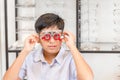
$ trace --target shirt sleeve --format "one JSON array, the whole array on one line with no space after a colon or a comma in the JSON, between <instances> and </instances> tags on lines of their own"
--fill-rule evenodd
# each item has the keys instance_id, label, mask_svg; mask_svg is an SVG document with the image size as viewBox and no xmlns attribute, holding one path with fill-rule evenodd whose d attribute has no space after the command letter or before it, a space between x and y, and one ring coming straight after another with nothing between
<instances>
[{"instance_id":1,"label":"shirt sleeve","mask_svg":"<svg viewBox=\"0 0 120 80\"><path fill-rule=\"evenodd\" d=\"M19 74L19 78L23 80L26 75L26 65L25 60L20 70Z\"/></svg>"}]
</instances>

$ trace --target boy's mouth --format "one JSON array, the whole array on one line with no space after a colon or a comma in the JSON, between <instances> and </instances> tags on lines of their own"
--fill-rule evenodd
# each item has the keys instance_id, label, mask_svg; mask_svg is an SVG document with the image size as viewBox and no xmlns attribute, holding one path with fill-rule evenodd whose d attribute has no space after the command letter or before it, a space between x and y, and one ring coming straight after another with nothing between
<instances>
[{"instance_id":1,"label":"boy's mouth","mask_svg":"<svg viewBox=\"0 0 120 80\"><path fill-rule=\"evenodd\" d=\"M55 48L57 46L53 45L51 45L47 47L51 48Z\"/></svg>"}]
</instances>

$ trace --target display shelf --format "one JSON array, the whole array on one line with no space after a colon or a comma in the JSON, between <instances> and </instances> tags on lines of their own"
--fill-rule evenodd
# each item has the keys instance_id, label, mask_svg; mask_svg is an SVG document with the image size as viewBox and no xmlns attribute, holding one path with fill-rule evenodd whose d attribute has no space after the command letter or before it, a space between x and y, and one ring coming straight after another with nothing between
<instances>
[{"instance_id":1,"label":"display shelf","mask_svg":"<svg viewBox=\"0 0 120 80\"><path fill-rule=\"evenodd\" d=\"M120 27L119 29L120 24L118 23L120 18L119 15L120 17L119 13L120 11L118 10L119 8L118 3L119 5L120 1L116 0L117 1L108 1L110 0L104 1L98 1L88 0L90 1L84 0L78 0L77 7L77 44L78 42L77 47L78 47L80 51L85 52L92 52L101 53L101 52L119 53L120 51Z\"/></svg>"},{"instance_id":2,"label":"display shelf","mask_svg":"<svg viewBox=\"0 0 120 80\"><path fill-rule=\"evenodd\" d=\"M79 42L78 44L82 45L81 46L80 48L79 46L79 51L83 53L120 53L120 44L116 42Z\"/></svg>"},{"instance_id":3,"label":"display shelf","mask_svg":"<svg viewBox=\"0 0 120 80\"><path fill-rule=\"evenodd\" d=\"M8 69L9 65L9 53L15 53L16 55L17 58L19 52L21 51L23 47L23 43L26 37L32 33L35 33L35 30L33 30L35 21L35 6L36 8L35 0L13 0L11 3L7 3L8 0L5 0L5 16L6 14L5 19L6 24L5 26L6 34L5 32L6 40L5 38L6 42L6 69ZM11 30L7 30L9 29L7 28L12 26L10 26L7 24L11 22L8 20L11 20L7 18L9 17L8 14L7 5L12 3L13 5L14 3L14 7L11 13L13 13L10 15L14 16L13 18L15 22L12 23L14 23L12 27L13 27L14 26L15 31L13 35L14 35L13 38L14 38L13 40L15 39L14 43L12 42L13 43L9 43L9 41L8 41L10 37L9 38L9 33L7 33Z\"/></svg>"},{"instance_id":4,"label":"display shelf","mask_svg":"<svg viewBox=\"0 0 120 80\"><path fill-rule=\"evenodd\" d=\"M15 42L15 43L8 47L8 52L17 52L18 53L19 52L23 49L24 43L25 42L19 40Z\"/></svg>"},{"instance_id":5,"label":"display shelf","mask_svg":"<svg viewBox=\"0 0 120 80\"><path fill-rule=\"evenodd\" d=\"M107 51L105 50L114 51L120 51L120 43L114 42L81 42L81 46L80 49L82 50L86 50L90 51L88 50L99 51Z\"/></svg>"},{"instance_id":6,"label":"display shelf","mask_svg":"<svg viewBox=\"0 0 120 80\"><path fill-rule=\"evenodd\" d=\"M33 29L17 29L17 31L36 31Z\"/></svg>"},{"instance_id":7,"label":"display shelf","mask_svg":"<svg viewBox=\"0 0 120 80\"><path fill-rule=\"evenodd\" d=\"M9 48L8 52L15 53L13 52L17 53L16 56L21 50L21 48L13 48L15 49Z\"/></svg>"},{"instance_id":8,"label":"display shelf","mask_svg":"<svg viewBox=\"0 0 120 80\"><path fill-rule=\"evenodd\" d=\"M30 4L32 5L28 4L30 5L19 4L14 5L17 7L15 8L35 8L35 4Z\"/></svg>"},{"instance_id":9,"label":"display shelf","mask_svg":"<svg viewBox=\"0 0 120 80\"><path fill-rule=\"evenodd\" d=\"M107 54L107 53L111 54L115 53L113 54L119 54L120 52L120 51L103 51L105 50L99 51L92 51L94 50L89 51L83 50L78 50L82 53L96 53Z\"/></svg>"},{"instance_id":10,"label":"display shelf","mask_svg":"<svg viewBox=\"0 0 120 80\"><path fill-rule=\"evenodd\" d=\"M16 17L16 21L21 21L19 20L26 21L35 21L35 17L22 17L18 16L20 17Z\"/></svg>"}]
</instances>

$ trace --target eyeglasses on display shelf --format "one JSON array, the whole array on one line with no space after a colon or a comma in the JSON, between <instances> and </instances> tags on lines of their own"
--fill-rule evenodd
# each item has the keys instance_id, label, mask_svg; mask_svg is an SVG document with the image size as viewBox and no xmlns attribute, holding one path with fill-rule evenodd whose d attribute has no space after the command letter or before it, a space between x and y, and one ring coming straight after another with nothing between
<instances>
[{"instance_id":1,"label":"eyeglasses on display shelf","mask_svg":"<svg viewBox=\"0 0 120 80\"><path fill-rule=\"evenodd\" d=\"M80 51L84 53L120 53L120 27L119 29L120 23L119 24L120 16L120 9L119 5L120 1L118 0L109 1L91 0L76 0L78 1L77 6L77 37L77 41L78 45L77 45Z\"/></svg>"}]
</instances>

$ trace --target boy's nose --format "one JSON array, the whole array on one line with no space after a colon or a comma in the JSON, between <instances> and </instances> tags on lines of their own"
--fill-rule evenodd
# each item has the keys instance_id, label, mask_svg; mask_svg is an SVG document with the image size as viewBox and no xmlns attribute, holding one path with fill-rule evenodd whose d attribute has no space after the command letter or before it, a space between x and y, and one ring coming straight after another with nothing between
<instances>
[{"instance_id":1,"label":"boy's nose","mask_svg":"<svg viewBox=\"0 0 120 80\"><path fill-rule=\"evenodd\" d=\"M51 42L55 42L55 38L54 40L53 35L49 41Z\"/></svg>"}]
</instances>

